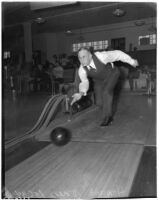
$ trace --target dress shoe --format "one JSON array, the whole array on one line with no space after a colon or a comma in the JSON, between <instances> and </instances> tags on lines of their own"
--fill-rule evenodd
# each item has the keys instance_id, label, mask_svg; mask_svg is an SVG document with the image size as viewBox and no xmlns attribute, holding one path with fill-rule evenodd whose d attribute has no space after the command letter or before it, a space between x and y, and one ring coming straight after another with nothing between
<instances>
[{"instance_id":1,"label":"dress shoe","mask_svg":"<svg viewBox=\"0 0 158 200\"><path fill-rule=\"evenodd\" d=\"M110 117L106 117L103 122L102 122L100 126L103 127L108 126L112 124L113 118L111 115Z\"/></svg>"}]
</instances>

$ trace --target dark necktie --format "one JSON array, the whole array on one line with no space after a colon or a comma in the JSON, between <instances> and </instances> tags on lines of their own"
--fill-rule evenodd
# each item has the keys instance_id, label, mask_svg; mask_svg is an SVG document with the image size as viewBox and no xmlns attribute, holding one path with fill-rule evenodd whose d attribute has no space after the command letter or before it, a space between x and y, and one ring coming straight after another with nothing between
<instances>
[{"instance_id":1,"label":"dark necktie","mask_svg":"<svg viewBox=\"0 0 158 200\"><path fill-rule=\"evenodd\" d=\"M88 67L89 66L85 66L83 67L89 71L97 71L97 70L90 66Z\"/></svg>"},{"instance_id":2,"label":"dark necktie","mask_svg":"<svg viewBox=\"0 0 158 200\"><path fill-rule=\"evenodd\" d=\"M93 68L90 66L89 65L89 70L94 70L94 68Z\"/></svg>"},{"instance_id":3,"label":"dark necktie","mask_svg":"<svg viewBox=\"0 0 158 200\"><path fill-rule=\"evenodd\" d=\"M98 70L94 68L93 67L89 66L89 70L92 71L96 72Z\"/></svg>"}]
</instances>

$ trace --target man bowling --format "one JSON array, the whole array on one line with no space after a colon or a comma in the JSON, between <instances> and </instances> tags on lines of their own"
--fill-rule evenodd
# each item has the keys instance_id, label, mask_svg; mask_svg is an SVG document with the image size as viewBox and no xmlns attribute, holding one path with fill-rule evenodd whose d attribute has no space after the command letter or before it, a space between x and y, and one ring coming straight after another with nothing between
<instances>
[{"instance_id":1,"label":"man bowling","mask_svg":"<svg viewBox=\"0 0 158 200\"><path fill-rule=\"evenodd\" d=\"M112 123L113 119L112 107L113 103L113 91L117 83L120 73L119 69L115 66L114 66L113 62L117 61L121 61L129 64L134 67L138 67L138 61L130 57L130 56L123 52L119 50L96 52L93 55L88 48L84 47L83 47L79 49L78 54L78 58L80 62L80 66L78 72L79 77L81 82L79 84L79 92L74 94L72 100L71 105L80 99L81 99L82 96L86 96L89 88L89 82L88 77L92 77L94 84L94 91L95 95L96 103L97 106L101 106L103 114L103 120L100 126L102 127L110 125Z\"/></svg>"}]
</instances>

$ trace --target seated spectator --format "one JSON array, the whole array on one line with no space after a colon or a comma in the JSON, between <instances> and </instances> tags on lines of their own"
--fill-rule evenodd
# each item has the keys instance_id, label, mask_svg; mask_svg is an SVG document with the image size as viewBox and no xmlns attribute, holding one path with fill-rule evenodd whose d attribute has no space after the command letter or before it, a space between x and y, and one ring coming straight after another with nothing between
<instances>
[{"instance_id":1,"label":"seated spectator","mask_svg":"<svg viewBox=\"0 0 158 200\"><path fill-rule=\"evenodd\" d=\"M46 91L50 89L51 85L51 82L50 77L46 71L44 69L42 64L38 64L36 68L34 70L34 89L35 91L40 90L46 90Z\"/></svg>"},{"instance_id":2,"label":"seated spectator","mask_svg":"<svg viewBox=\"0 0 158 200\"><path fill-rule=\"evenodd\" d=\"M53 69L56 67L51 63L49 63L48 67L45 71L48 75L49 73L49 76L53 77L54 76L53 73Z\"/></svg>"},{"instance_id":3,"label":"seated spectator","mask_svg":"<svg viewBox=\"0 0 158 200\"><path fill-rule=\"evenodd\" d=\"M73 68L74 66L73 67L74 63L73 58L74 57L70 56L69 55L66 68Z\"/></svg>"},{"instance_id":4,"label":"seated spectator","mask_svg":"<svg viewBox=\"0 0 158 200\"><path fill-rule=\"evenodd\" d=\"M58 62L53 70L53 73L56 80L58 80L62 79L63 81L63 73L64 71L62 67L59 62Z\"/></svg>"},{"instance_id":5,"label":"seated spectator","mask_svg":"<svg viewBox=\"0 0 158 200\"><path fill-rule=\"evenodd\" d=\"M29 86L30 81L31 79L30 72L30 68L31 64L29 63L24 63L22 64L17 66L17 88L16 88L18 93L23 94L28 93L30 89Z\"/></svg>"},{"instance_id":6,"label":"seated spectator","mask_svg":"<svg viewBox=\"0 0 158 200\"><path fill-rule=\"evenodd\" d=\"M63 75L64 71L62 67L59 62L55 65L57 66L53 69L53 74L55 79L56 87L56 91L58 92L59 91L59 87L62 82L63 84Z\"/></svg>"},{"instance_id":7,"label":"seated spectator","mask_svg":"<svg viewBox=\"0 0 158 200\"><path fill-rule=\"evenodd\" d=\"M44 65L43 68L46 72L47 71L49 67L49 62L50 61L46 60Z\"/></svg>"},{"instance_id":8,"label":"seated spectator","mask_svg":"<svg viewBox=\"0 0 158 200\"><path fill-rule=\"evenodd\" d=\"M61 60L61 65L64 69L65 68L67 67L68 59L66 54L62 54L61 57L60 62Z\"/></svg>"}]
</instances>

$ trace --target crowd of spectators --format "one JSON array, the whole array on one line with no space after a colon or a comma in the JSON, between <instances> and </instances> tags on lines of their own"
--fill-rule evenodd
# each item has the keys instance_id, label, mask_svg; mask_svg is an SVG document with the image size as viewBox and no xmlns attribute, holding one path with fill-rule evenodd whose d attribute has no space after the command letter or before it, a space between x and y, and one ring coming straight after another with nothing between
<instances>
[{"instance_id":1,"label":"crowd of spectators","mask_svg":"<svg viewBox=\"0 0 158 200\"><path fill-rule=\"evenodd\" d=\"M58 93L60 90L60 85L64 83L64 74L65 70L70 69L74 69L76 70L79 66L79 62L77 56L68 56L65 54L57 55L53 54L50 60L46 60L45 63L37 62L17 64L13 63L14 62L3 63L2 74L3 72L3 86L4 88L8 87L15 90L20 93L31 92L45 91L49 91L54 93ZM122 74L126 74L125 77L128 78L131 91L136 90L138 85L137 82L143 80L146 88L147 88L149 95L153 89L154 91L156 87L156 69L155 65L151 66L144 65L136 69L125 67L129 70L126 73L124 69ZM117 63L121 71L122 64Z\"/></svg>"},{"instance_id":2,"label":"crowd of spectators","mask_svg":"<svg viewBox=\"0 0 158 200\"><path fill-rule=\"evenodd\" d=\"M26 91L28 92L47 91L52 91L52 87L54 87L55 93L59 93L59 85L64 82L64 70L72 68L76 69L78 66L78 60L76 56L68 56L65 54L61 54L63 55L52 55L52 57L49 61L47 60L43 63L38 62L40 63L35 62L28 64L25 63L21 64L16 64L8 63L4 65L3 70L3 80L4 86L6 83L10 85L10 79L12 79L13 84L12 84L14 88L18 91L22 92Z\"/></svg>"}]
</instances>

